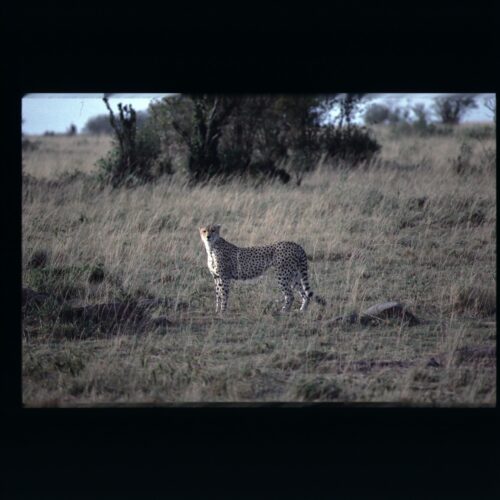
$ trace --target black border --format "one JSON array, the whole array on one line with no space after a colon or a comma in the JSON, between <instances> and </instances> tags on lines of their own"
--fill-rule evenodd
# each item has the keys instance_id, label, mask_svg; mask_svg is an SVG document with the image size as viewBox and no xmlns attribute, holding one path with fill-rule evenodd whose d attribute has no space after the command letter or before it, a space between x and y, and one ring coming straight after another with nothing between
<instances>
[{"instance_id":1,"label":"black border","mask_svg":"<svg viewBox=\"0 0 500 500\"><path fill-rule=\"evenodd\" d=\"M205 494L207 489L223 492L288 492L302 498L336 492L373 496L378 487L391 494L447 498L446 494L491 498L497 488L498 409L362 408L331 405L256 405L230 408L212 404L201 408L22 409L20 398L20 292L21 251L20 212L21 189L20 104L25 92L148 92L181 91L254 92L496 92L496 76L498 16L494 3L422 2L403 7L400 3L379 2L366 5L343 1L331 6L247 5L216 12L212 4L201 7L187 5L159 7L90 5L52 9L44 2L31 9L27 5L3 7L3 117L2 149L5 153L2 186L2 288L2 435L8 463L2 469L11 498L16 494L67 498L76 492L96 494L163 492ZM261 479L275 479L275 490L261 488Z\"/></svg>"}]
</instances>

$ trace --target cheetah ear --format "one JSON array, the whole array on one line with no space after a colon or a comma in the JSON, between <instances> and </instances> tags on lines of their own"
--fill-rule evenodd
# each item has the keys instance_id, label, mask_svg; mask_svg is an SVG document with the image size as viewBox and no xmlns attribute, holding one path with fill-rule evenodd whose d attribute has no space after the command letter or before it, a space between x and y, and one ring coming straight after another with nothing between
<instances>
[{"instance_id":1,"label":"cheetah ear","mask_svg":"<svg viewBox=\"0 0 500 500\"><path fill-rule=\"evenodd\" d=\"M215 224L211 227L213 227L218 234L220 231L221 226L219 224Z\"/></svg>"}]
</instances>

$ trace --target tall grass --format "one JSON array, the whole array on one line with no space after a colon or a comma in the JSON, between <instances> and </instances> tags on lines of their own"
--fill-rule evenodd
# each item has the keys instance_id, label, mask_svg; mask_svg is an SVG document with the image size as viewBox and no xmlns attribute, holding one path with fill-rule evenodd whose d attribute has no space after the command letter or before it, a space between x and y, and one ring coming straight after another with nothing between
<instances>
[{"instance_id":1,"label":"tall grass","mask_svg":"<svg viewBox=\"0 0 500 500\"><path fill-rule=\"evenodd\" d=\"M23 185L23 285L54 295L56 301L24 312L24 401L31 405L123 402L312 400L405 402L409 404L490 405L495 403L495 365L490 356L480 356L466 362L458 355L463 348L494 347L496 282L496 170L481 164L481 147L496 148L492 138L473 145L472 157L479 169L459 175L453 167L462 139L457 136L391 139L385 128L378 129L383 150L380 159L352 171L339 165L322 165L298 187L269 184L256 189L236 180L221 186L189 187L180 175L132 189L99 189L86 175L57 180L65 166L91 173L89 148L102 154L108 145L100 138L92 147L81 138L39 138L40 149L26 153L25 171L32 175ZM214 291L197 227L214 221L222 225L222 236L241 247L292 239L302 245L309 256L311 287L329 302L325 310L313 305L306 315L276 316L281 298L271 275L252 285L235 283L231 291L228 314L223 320L215 315ZM167 326L140 328L125 324L88 324L81 321L65 322L59 313L68 304L90 304L145 298L166 298L169 305L161 307L153 314L169 317ZM391 299L403 300L424 322L409 329L396 324L373 327L332 325L331 318ZM104 279L97 283L88 278L94 269L103 269ZM36 253L47 255L43 266L32 266ZM466 299L474 289L478 300Z\"/></svg>"},{"instance_id":2,"label":"tall grass","mask_svg":"<svg viewBox=\"0 0 500 500\"><path fill-rule=\"evenodd\" d=\"M35 147L23 153L23 171L27 174L45 178L52 178L63 173L71 173L75 171L89 173L97 171L96 161L105 156L111 147L112 139L110 135L79 135L71 137L60 135L54 136L30 136L29 140Z\"/></svg>"}]
</instances>

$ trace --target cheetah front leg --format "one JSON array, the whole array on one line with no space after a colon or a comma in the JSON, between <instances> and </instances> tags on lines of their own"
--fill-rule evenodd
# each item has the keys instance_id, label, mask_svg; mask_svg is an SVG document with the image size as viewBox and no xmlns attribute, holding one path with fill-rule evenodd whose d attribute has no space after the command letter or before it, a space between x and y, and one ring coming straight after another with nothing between
<instances>
[{"instance_id":1,"label":"cheetah front leg","mask_svg":"<svg viewBox=\"0 0 500 500\"><path fill-rule=\"evenodd\" d=\"M221 279L219 289L220 310L222 314L226 311L229 293L230 287L230 281L225 279Z\"/></svg>"},{"instance_id":2,"label":"cheetah front leg","mask_svg":"<svg viewBox=\"0 0 500 500\"><path fill-rule=\"evenodd\" d=\"M221 307L221 290L222 286L221 281L222 281L219 277L215 276L214 277L216 303L215 312L218 313Z\"/></svg>"}]
</instances>

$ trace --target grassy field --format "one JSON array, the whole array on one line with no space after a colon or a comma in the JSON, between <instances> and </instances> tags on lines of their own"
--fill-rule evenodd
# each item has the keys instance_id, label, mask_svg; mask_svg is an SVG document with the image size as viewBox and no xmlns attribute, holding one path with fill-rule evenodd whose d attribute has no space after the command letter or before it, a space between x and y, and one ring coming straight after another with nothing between
<instances>
[{"instance_id":1,"label":"grassy field","mask_svg":"<svg viewBox=\"0 0 500 500\"><path fill-rule=\"evenodd\" d=\"M88 137L29 137L38 146L23 153L23 286L44 295L42 300L28 300L23 308L23 401L28 406L63 406L130 403L303 401L376 402L447 406L491 406L496 404L496 147L494 138L474 138L462 127L451 136L394 137L384 127L375 131L383 147L379 158L368 167L348 170L323 164L299 186L273 184L256 189L236 182L223 186L188 188L180 175L134 189L99 189L91 177L95 162L110 146L109 139ZM325 309L313 303L305 315L298 313L298 296L290 315L278 315L281 298L271 275L254 284L234 283L227 315L222 318L215 314L214 290L197 227L214 222L221 224L221 236L242 247L292 239L302 245L308 254L311 286L328 301ZM334 324L333 317L389 300L401 300L422 322L410 327L392 321L376 326ZM144 313L127 314L122 307L132 303ZM96 304L113 304L100 309Z\"/></svg>"}]
</instances>

